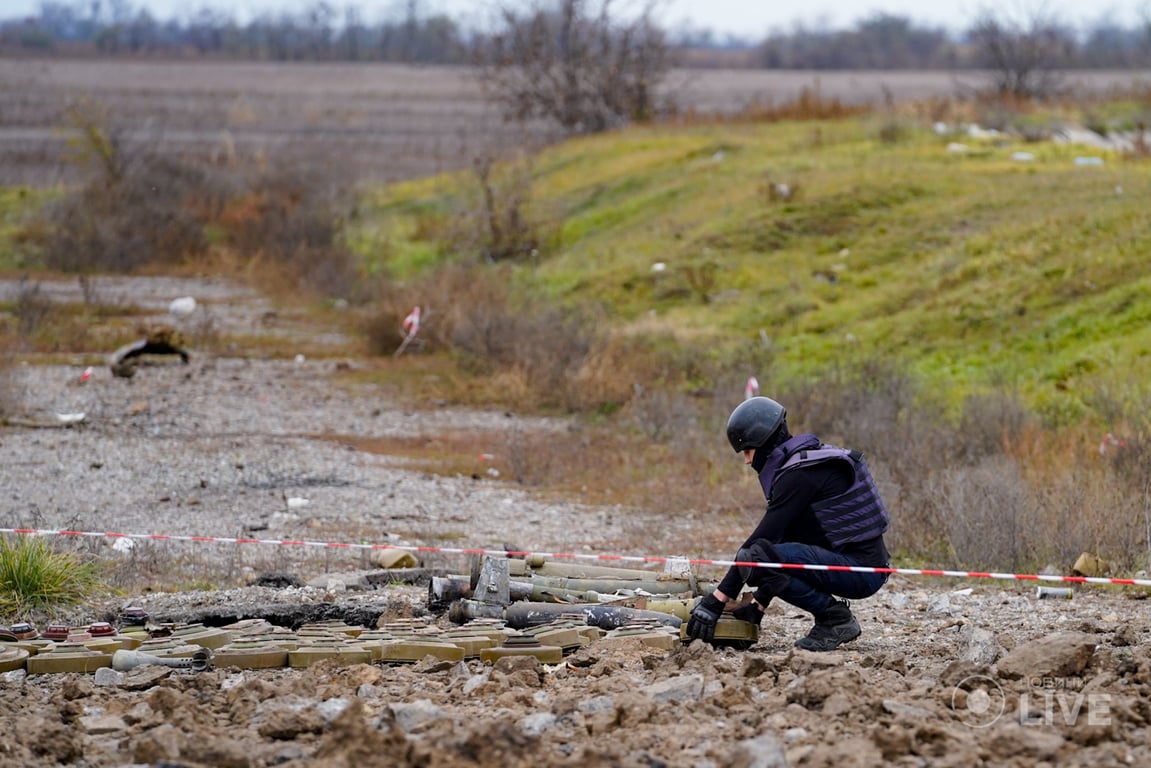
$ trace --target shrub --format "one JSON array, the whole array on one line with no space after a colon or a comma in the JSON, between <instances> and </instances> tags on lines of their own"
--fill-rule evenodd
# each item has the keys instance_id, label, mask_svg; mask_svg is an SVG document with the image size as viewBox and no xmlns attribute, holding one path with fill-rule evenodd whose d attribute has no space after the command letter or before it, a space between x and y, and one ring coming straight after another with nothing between
<instances>
[{"instance_id":1,"label":"shrub","mask_svg":"<svg viewBox=\"0 0 1151 768\"><path fill-rule=\"evenodd\" d=\"M85 102L69 108L69 118L78 138L73 141L74 159L86 171L87 181L76 191L48 207L41 251L47 267L69 272L99 271L130 272L150 264L174 264L205 253L207 241L197 202L212 185L208 170L190 165L143 147L129 148L103 107Z\"/></svg>"},{"instance_id":2,"label":"shrub","mask_svg":"<svg viewBox=\"0 0 1151 768\"><path fill-rule=\"evenodd\" d=\"M52 309L52 302L41 293L41 286L39 282L29 282L26 276L20 279L13 313L16 319L16 333L22 338L30 337L38 330L51 313Z\"/></svg>"},{"instance_id":3,"label":"shrub","mask_svg":"<svg viewBox=\"0 0 1151 768\"><path fill-rule=\"evenodd\" d=\"M669 50L663 33L652 21L650 7L631 20L614 15L611 1L559 0L552 9L536 5L520 15L506 7L500 13L502 25L476 45L484 87L509 120L525 122L542 117L571 132L601 132L632 121L649 119L655 110L654 93L670 67Z\"/></svg>"},{"instance_id":4,"label":"shrub","mask_svg":"<svg viewBox=\"0 0 1151 768\"><path fill-rule=\"evenodd\" d=\"M265 288L279 281L285 284L281 287L328 298L341 298L360 304L372 297L372 284L361 276L355 256L342 240L343 225L351 207L339 186L325 184L322 179L307 177L301 170L285 169L256 175L243 193L230 200L219 221L228 245L240 253L247 263L249 270Z\"/></svg>"},{"instance_id":5,"label":"shrub","mask_svg":"<svg viewBox=\"0 0 1151 768\"><path fill-rule=\"evenodd\" d=\"M97 564L82 559L74 553L54 550L45 539L31 536L21 536L13 542L10 538L0 539L0 613L8 617L19 617L31 611L51 612L60 607L74 605L102 591L101 573Z\"/></svg>"}]
</instances>

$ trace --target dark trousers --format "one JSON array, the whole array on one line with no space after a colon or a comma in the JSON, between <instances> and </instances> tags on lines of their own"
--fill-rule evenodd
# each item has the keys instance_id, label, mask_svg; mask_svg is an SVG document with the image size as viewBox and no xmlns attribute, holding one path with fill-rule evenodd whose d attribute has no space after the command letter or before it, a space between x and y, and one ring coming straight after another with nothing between
<instances>
[{"instance_id":1,"label":"dark trousers","mask_svg":"<svg viewBox=\"0 0 1151 768\"><path fill-rule=\"evenodd\" d=\"M817 617L828 608L834 596L850 599L863 599L876 593L886 581L889 574L885 573L785 568L773 569L790 577L785 587L776 594L779 599L811 613ZM857 566L861 564L848 557L819 547L796 543L779 543L772 545L782 564Z\"/></svg>"}]
</instances>

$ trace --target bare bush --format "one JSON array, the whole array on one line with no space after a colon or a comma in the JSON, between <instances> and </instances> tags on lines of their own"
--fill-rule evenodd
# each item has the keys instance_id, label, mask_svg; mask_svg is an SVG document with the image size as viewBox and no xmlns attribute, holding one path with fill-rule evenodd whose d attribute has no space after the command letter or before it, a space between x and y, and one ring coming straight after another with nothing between
<instances>
[{"instance_id":1,"label":"bare bush","mask_svg":"<svg viewBox=\"0 0 1151 768\"><path fill-rule=\"evenodd\" d=\"M565 455L571 452L556 444L559 442L554 435L532 435L516 428L508 433L503 447L506 460L513 479L523 485L534 486L544 484L552 479L557 467L566 465Z\"/></svg>"},{"instance_id":2,"label":"bare bush","mask_svg":"<svg viewBox=\"0 0 1151 768\"><path fill-rule=\"evenodd\" d=\"M969 396L965 401L959 423L955 444L954 457L972 464L988 456L993 456L1004 452L1012 439L1023 433L1033 426L1034 416L1019 399L1005 393Z\"/></svg>"},{"instance_id":3,"label":"bare bush","mask_svg":"<svg viewBox=\"0 0 1151 768\"><path fill-rule=\"evenodd\" d=\"M42 294L40 284L36 282L29 282L27 276L23 276L19 284L13 314L16 319L16 331L19 336L26 339L35 333L49 316L52 310L52 301Z\"/></svg>"},{"instance_id":4,"label":"bare bush","mask_svg":"<svg viewBox=\"0 0 1151 768\"><path fill-rule=\"evenodd\" d=\"M337 184L326 184L322 177L308 176L302 170L288 168L261 173L251 180L247 192L232 202L222 218L229 244L248 260L264 285L270 280L286 280L288 288L329 298L343 298L355 304L371 299L373 285L360 274L357 257L342 241L342 228L350 209L350 202Z\"/></svg>"},{"instance_id":5,"label":"bare bush","mask_svg":"<svg viewBox=\"0 0 1151 768\"><path fill-rule=\"evenodd\" d=\"M542 118L556 123L574 133L600 132L632 121L649 119L655 111L654 93L670 67L668 48L664 34L651 20L649 8L628 24L611 15L611 0L559 0L554 10L536 4L523 16L507 6L501 7L502 29L479 44L476 55L483 67L480 79L509 119L521 121Z\"/></svg>"},{"instance_id":6,"label":"bare bush","mask_svg":"<svg viewBox=\"0 0 1151 768\"><path fill-rule=\"evenodd\" d=\"M45 266L67 272L96 271L132 272L146 265L175 264L203 255L207 246L203 224L189 207L190 193L203 184L203 175L198 171L161 158L152 158L132 168L122 179L95 179L77 193L59 202L49 213L52 224L51 236L44 248Z\"/></svg>"},{"instance_id":7,"label":"bare bush","mask_svg":"<svg viewBox=\"0 0 1151 768\"><path fill-rule=\"evenodd\" d=\"M830 373L826 379L798 384L795 390L786 394L789 410L801 418L806 431L811 431L832 442L841 441L862 449L866 446L874 446L877 451L891 446L892 430L911 414L924 396L913 379L900 371L897 365L883 360L865 360L857 364L844 366Z\"/></svg>"},{"instance_id":8,"label":"bare bush","mask_svg":"<svg viewBox=\"0 0 1151 768\"><path fill-rule=\"evenodd\" d=\"M524 376L531 389L544 402L567 405L575 400L571 385L596 343L594 321L589 315L581 311L545 305L533 301L515 302L510 299L502 305L472 306L458 314L450 336L453 349L467 356L478 366L518 371Z\"/></svg>"},{"instance_id":9,"label":"bare bush","mask_svg":"<svg viewBox=\"0 0 1151 768\"><path fill-rule=\"evenodd\" d=\"M1069 65L1076 45L1074 37L1055 17L1047 15L1040 6L1029 11L1025 10L1012 18L1006 13L984 12L969 31L969 36L981 65L992 71L992 87L997 96L1028 99L1051 97L1057 93L1060 83L1059 69Z\"/></svg>"},{"instance_id":10,"label":"bare bush","mask_svg":"<svg viewBox=\"0 0 1151 768\"><path fill-rule=\"evenodd\" d=\"M202 254L207 246L203 221L197 214L195 203L209 185L206 171L142 148L130 149L103 106L83 101L69 109L69 120L76 137L72 142L73 158L85 171L88 179L80 188L48 209L45 241L41 245L46 266L66 272L104 271L131 272L147 264L173 264Z\"/></svg>"},{"instance_id":11,"label":"bare bush","mask_svg":"<svg viewBox=\"0 0 1151 768\"><path fill-rule=\"evenodd\" d=\"M644 436L653 442L666 443L698 432L698 409L693 402L684 396L673 391L640 389L631 402L629 408L631 420Z\"/></svg>"},{"instance_id":12,"label":"bare bush","mask_svg":"<svg viewBox=\"0 0 1151 768\"><path fill-rule=\"evenodd\" d=\"M471 213L461 220L473 224L468 230L458 230L454 249L478 252L489 263L504 261L536 261L549 238L544 223L529 211L532 191L530 162L526 161L511 165L501 173L497 174L492 156L485 155L475 158L474 165L478 200Z\"/></svg>"},{"instance_id":13,"label":"bare bush","mask_svg":"<svg viewBox=\"0 0 1151 768\"><path fill-rule=\"evenodd\" d=\"M414 304L425 308L426 321L422 321L420 332L428 350L449 350L466 372L498 379L509 400L576 408L580 372L600 342L593 312L556 306L534 296L517 294L511 283L511 274L505 269L473 264L448 266L401 288L391 285L365 329L376 351L393 352L401 342L399 331L402 318Z\"/></svg>"},{"instance_id":14,"label":"bare bush","mask_svg":"<svg viewBox=\"0 0 1151 768\"><path fill-rule=\"evenodd\" d=\"M940 516L954 559L951 564L974 570L1016 571L1035 562L1033 546L1040 549L1033 521L1033 504L1023 480L1012 463L998 457L986 459L973 466L962 466L945 469L930 476L931 492L939 500Z\"/></svg>"}]
</instances>

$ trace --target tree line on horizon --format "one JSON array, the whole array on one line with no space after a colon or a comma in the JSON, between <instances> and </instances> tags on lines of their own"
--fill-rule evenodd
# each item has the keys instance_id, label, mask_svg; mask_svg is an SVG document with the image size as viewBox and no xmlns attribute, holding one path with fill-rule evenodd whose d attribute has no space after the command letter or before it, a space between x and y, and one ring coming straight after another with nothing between
<instances>
[{"instance_id":1,"label":"tree line on horizon","mask_svg":"<svg viewBox=\"0 0 1151 768\"><path fill-rule=\"evenodd\" d=\"M181 19L161 19L129 0L56 2L44 1L35 15L0 20L0 54L14 56L180 57L283 62L336 61L459 65L477 63L498 34L466 28L446 14L426 13L422 0L408 0L389 17L370 23L352 2L339 7L325 0L316 0L298 12L265 13L242 23L228 10L203 6ZM1081 31L1050 14L1038 10L1012 18L985 10L960 32L923 25L901 15L877 13L844 28L797 24L789 30L772 32L760 40L719 39L709 29L667 31L649 13L644 24L661 35L674 62L680 66L823 70L842 69L975 69L995 66L996 47L1005 42L1015 50L1033 49L1047 68L1133 68L1151 66L1151 17L1130 28L1103 20ZM504 23L552 12L540 4L519 14L506 6L500 10ZM579 0L585 11L594 16L593 0Z\"/></svg>"}]
</instances>

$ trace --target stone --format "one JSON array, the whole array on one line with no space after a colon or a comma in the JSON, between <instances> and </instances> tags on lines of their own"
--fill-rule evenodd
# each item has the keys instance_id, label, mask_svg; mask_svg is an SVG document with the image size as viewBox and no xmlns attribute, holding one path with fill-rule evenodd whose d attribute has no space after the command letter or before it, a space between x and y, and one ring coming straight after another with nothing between
<instances>
[{"instance_id":1,"label":"stone","mask_svg":"<svg viewBox=\"0 0 1151 768\"><path fill-rule=\"evenodd\" d=\"M702 675L695 674L674 677L655 683L644 688L642 692L654 701L661 702L675 701L686 702L699 700L703 692L704 680Z\"/></svg>"},{"instance_id":2,"label":"stone","mask_svg":"<svg viewBox=\"0 0 1151 768\"><path fill-rule=\"evenodd\" d=\"M1093 635L1077 632L1061 632L1022 644L1011 651L997 663L999 675L1007 679L1015 679L1035 677L1071 677L1080 675L1087 666L1095 652L1098 641Z\"/></svg>"}]
</instances>

